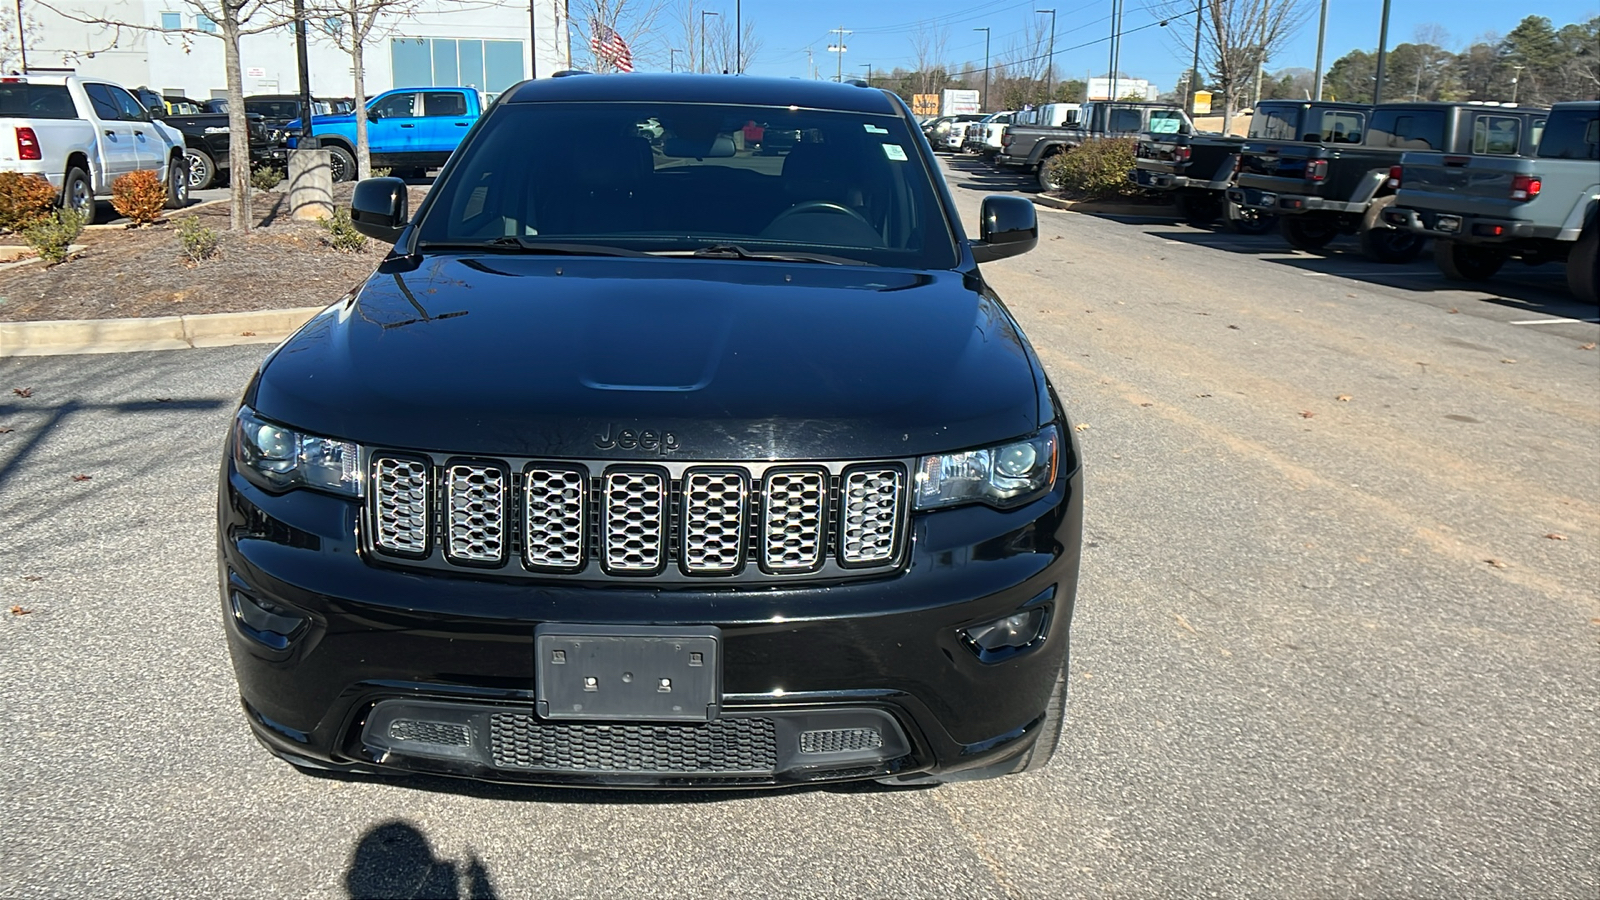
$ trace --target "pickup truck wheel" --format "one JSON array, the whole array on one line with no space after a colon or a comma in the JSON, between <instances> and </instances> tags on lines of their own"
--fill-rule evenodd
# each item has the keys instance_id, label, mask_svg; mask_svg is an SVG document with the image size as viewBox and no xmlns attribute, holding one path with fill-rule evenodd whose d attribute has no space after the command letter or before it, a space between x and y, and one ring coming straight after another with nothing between
<instances>
[{"instance_id":1,"label":"pickup truck wheel","mask_svg":"<svg viewBox=\"0 0 1600 900\"><path fill-rule=\"evenodd\" d=\"M216 180L217 174L215 164L212 158L203 151L192 148L186 148L185 157L188 167L187 175L190 191L209 189Z\"/></svg>"},{"instance_id":2,"label":"pickup truck wheel","mask_svg":"<svg viewBox=\"0 0 1600 900\"><path fill-rule=\"evenodd\" d=\"M1228 225L1233 232L1243 235L1263 235L1279 229L1278 216L1264 213L1259 210L1244 208L1230 202L1227 207L1228 215Z\"/></svg>"},{"instance_id":3,"label":"pickup truck wheel","mask_svg":"<svg viewBox=\"0 0 1600 900\"><path fill-rule=\"evenodd\" d=\"M1567 263L1567 283L1572 294L1581 301L1591 304L1600 304L1600 296L1597 292L1597 267L1600 263L1600 231L1600 224L1592 224L1569 252Z\"/></svg>"},{"instance_id":4,"label":"pickup truck wheel","mask_svg":"<svg viewBox=\"0 0 1600 900\"><path fill-rule=\"evenodd\" d=\"M1286 241L1296 249L1309 252L1316 252L1327 246L1338 234L1337 226L1331 221L1320 216L1303 215L1280 216L1280 230Z\"/></svg>"},{"instance_id":5,"label":"pickup truck wheel","mask_svg":"<svg viewBox=\"0 0 1600 900\"><path fill-rule=\"evenodd\" d=\"M1434 244L1434 258L1441 272L1449 279L1459 281L1484 281L1493 276L1501 267L1507 258L1504 252L1493 248L1471 245L1448 239L1437 239Z\"/></svg>"},{"instance_id":6,"label":"pickup truck wheel","mask_svg":"<svg viewBox=\"0 0 1600 900\"><path fill-rule=\"evenodd\" d=\"M1184 191L1177 194L1176 203L1179 214L1187 224L1198 227L1205 227L1213 222L1224 213L1221 195L1214 192L1192 192Z\"/></svg>"},{"instance_id":7,"label":"pickup truck wheel","mask_svg":"<svg viewBox=\"0 0 1600 900\"><path fill-rule=\"evenodd\" d=\"M96 213L96 203L91 183L86 173L82 169L74 168L68 171L64 180L61 201L63 207L77 211L81 217L84 225L93 224Z\"/></svg>"},{"instance_id":8,"label":"pickup truck wheel","mask_svg":"<svg viewBox=\"0 0 1600 900\"><path fill-rule=\"evenodd\" d=\"M1411 262L1419 256L1426 242L1425 236L1406 230L1394 228L1384 223L1382 216L1383 211L1394 204L1396 198L1392 195L1377 199L1370 203L1363 217L1359 239L1362 252L1366 258L1375 262L1390 264L1401 264Z\"/></svg>"},{"instance_id":9,"label":"pickup truck wheel","mask_svg":"<svg viewBox=\"0 0 1600 900\"><path fill-rule=\"evenodd\" d=\"M188 205L190 186L190 165L184 156L173 157L169 163L167 177L167 194L166 209L180 209Z\"/></svg>"},{"instance_id":10,"label":"pickup truck wheel","mask_svg":"<svg viewBox=\"0 0 1600 900\"><path fill-rule=\"evenodd\" d=\"M1062 189L1063 184L1055 180L1051 174L1051 162L1060 155L1059 151L1048 154L1041 159L1037 169L1037 183L1042 191L1056 191Z\"/></svg>"},{"instance_id":11,"label":"pickup truck wheel","mask_svg":"<svg viewBox=\"0 0 1600 900\"><path fill-rule=\"evenodd\" d=\"M355 180L357 172L357 166L354 157L345 149L336 145L330 145L326 147L330 154L330 173L334 182L338 183Z\"/></svg>"}]
</instances>

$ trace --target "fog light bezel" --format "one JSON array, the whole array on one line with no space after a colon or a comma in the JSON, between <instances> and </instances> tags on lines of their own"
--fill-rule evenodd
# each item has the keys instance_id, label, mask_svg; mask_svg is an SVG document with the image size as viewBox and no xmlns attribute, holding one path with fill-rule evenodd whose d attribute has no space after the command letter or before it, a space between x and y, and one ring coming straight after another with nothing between
<instances>
[{"instance_id":1,"label":"fog light bezel","mask_svg":"<svg viewBox=\"0 0 1600 900\"><path fill-rule=\"evenodd\" d=\"M957 640L977 656L978 660L985 664L996 664L1036 651L1047 642L1053 621L1055 588L1053 586L1023 605L1001 616L989 618L957 628ZM1032 637L1022 644L1006 645L995 648L986 648L973 636L972 631L1000 625L1004 620L1019 615L1038 615L1038 622L1034 627Z\"/></svg>"}]
</instances>

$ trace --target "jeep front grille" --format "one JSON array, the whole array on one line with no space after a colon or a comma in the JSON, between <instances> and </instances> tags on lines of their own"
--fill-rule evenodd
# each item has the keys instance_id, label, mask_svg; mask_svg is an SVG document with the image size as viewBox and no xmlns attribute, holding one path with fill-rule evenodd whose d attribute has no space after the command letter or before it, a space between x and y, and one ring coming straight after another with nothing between
<instances>
[{"instance_id":1,"label":"jeep front grille","mask_svg":"<svg viewBox=\"0 0 1600 900\"><path fill-rule=\"evenodd\" d=\"M874 574L895 569L905 561L908 496L905 461L874 463L760 463L743 465L674 463L659 465L584 463L515 459L429 459L425 455L376 451L368 458L369 496L363 524L366 545L378 556L399 563L446 570L467 567L525 575L596 580L648 577L675 582L711 579L754 581L811 576L825 578Z\"/></svg>"}]
</instances>

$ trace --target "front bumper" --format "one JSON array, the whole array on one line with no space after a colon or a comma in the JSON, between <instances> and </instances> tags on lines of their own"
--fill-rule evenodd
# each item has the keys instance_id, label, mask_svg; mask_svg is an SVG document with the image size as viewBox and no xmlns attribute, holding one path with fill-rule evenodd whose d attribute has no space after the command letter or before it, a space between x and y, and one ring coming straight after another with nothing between
<instances>
[{"instance_id":1,"label":"front bumper","mask_svg":"<svg viewBox=\"0 0 1600 900\"><path fill-rule=\"evenodd\" d=\"M1460 241L1464 243L1493 245L1526 239L1553 237L1552 229L1538 229L1534 222L1402 207L1391 207L1383 211L1383 219L1388 225L1433 237Z\"/></svg>"},{"instance_id":2,"label":"front bumper","mask_svg":"<svg viewBox=\"0 0 1600 900\"><path fill-rule=\"evenodd\" d=\"M1012 511L967 507L914 516L910 564L897 575L831 584L669 589L647 583L588 587L378 567L360 557L357 503L305 490L271 496L238 476L226 462L219 497L219 572L228 641L245 709L256 736L274 753L304 765L415 771L521 783L669 787L763 786L929 773L946 778L1007 771L1031 749L1067 654L1081 544L1081 473L1062 476L1052 494ZM667 726L623 736L649 751L610 768L581 753L534 766L508 746L563 747L616 738L639 723L599 723L578 729L537 716L535 630L541 623L713 627L721 633L721 711L709 726ZM705 745L709 728L759 729L776 741L768 758L662 768L659 746ZM961 629L1033 608L1045 610L1041 638L1023 651L984 660L961 638ZM796 734L864 729L870 720L880 737L860 747L829 745L835 757L797 750ZM397 718L434 724L458 736L448 752L395 738L389 723ZM253 629L237 606L253 598L276 610L289 636Z\"/></svg>"}]
</instances>

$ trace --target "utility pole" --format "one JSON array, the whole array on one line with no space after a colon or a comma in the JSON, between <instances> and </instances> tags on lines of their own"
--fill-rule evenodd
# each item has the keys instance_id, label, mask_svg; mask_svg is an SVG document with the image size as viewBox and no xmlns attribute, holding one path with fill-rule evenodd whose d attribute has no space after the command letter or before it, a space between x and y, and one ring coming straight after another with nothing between
<instances>
[{"instance_id":1,"label":"utility pole","mask_svg":"<svg viewBox=\"0 0 1600 900\"><path fill-rule=\"evenodd\" d=\"M1390 14L1390 0L1383 0L1382 14L1374 90L1373 104L1376 105L1382 102L1382 94L1385 71L1385 64L1387 36Z\"/></svg>"},{"instance_id":2,"label":"utility pole","mask_svg":"<svg viewBox=\"0 0 1600 900\"><path fill-rule=\"evenodd\" d=\"M857 66L867 69L867 82L870 87L873 75L872 74L872 63L867 63Z\"/></svg>"},{"instance_id":3,"label":"utility pole","mask_svg":"<svg viewBox=\"0 0 1600 900\"><path fill-rule=\"evenodd\" d=\"M1315 98L1319 101L1323 99L1323 91L1324 77L1323 64L1328 12L1329 4L1328 0L1322 0L1321 6L1316 57L1315 86Z\"/></svg>"},{"instance_id":4,"label":"utility pole","mask_svg":"<svg viewBox=\"0 0 1600 900\"><path fill-rule=\"evenodd\" d=\"M1109 50L1109 62L1110 68L1107 100L1114 102L1117 98L1117 71L1119 63L1119 57L1117 44L1119 32L1119 23L1118 18L1119 0L1112 0L1111 31Z\"/></svg>"},{"instance_id":5,"label":"utility pole","mask_svg":"<svg viewBox=\"0 0 1600 900\"><path fill-rule=\"evenodd\" d=\"M806 51L808 59L808 74L812 80L817 80L817 70L814 62L813 53L813 48L807 46Z\"/></svg>"},{"instance_id":6,"label":"utility pole","mask_svg":"<svg viewBox=\"0 0 1600 900\"><path fill-rule=\"evenodd\" d=\"M1056 29L1056 10L1052 8L1043 10L1036 10L1036 14L1049 14L1051 18L1050 34L1046 64L1046 86L1044 102L1048 103L1052 101L1054 53L1054 41Z\"/></svg>"},{"instance_id":7,"label":"utility pole","mask_svg":"<svg viewBox=\"0 0 1600 900\"><path fill-rule=\"evenodd\" d=\"M1515 72L1512 80L1513 88L1513 93L1511 99L1512 106L1516 106L1518 92L1520 83L1520 72L1527 67L1523 65L1512 65Z\"/></svg>"},{"instance_id":8,"label":"utility pole","mask_svg":"<svg viewBox=\"0 0 1600 900\"><path fill-rule=\"evenodd\" d=\"M24 75L28 70L26 55L26 39L21 0L16 0L17 24L21 70Z\"/></svg>"},{"instance_id":9,"label":"utility pole","mask_svg":"<svg viewBox=\"0 0 1600 900\"><path fill-rule=\"evenodd\" d=\"M736 52L734 70L736 74L742 74L742 67L743 63L742 54L742 17L741 0L736 0L736 24L735 28L736 40Z\"/></svg>"},{"instance_id":10,"label":"utility pole","mask_svg":"<svg viewBox=\"0 0 1600 900\"><path fill-rule=\"evenodd\" d=\"M706 39L706 17L720 15L715 11L708 11L702 10L700 14L701 33L700 60L699 71L703 73L707 72Z\"/></svg>"},{"instance_id":11,"label":"utility pole","mask_svg":"<svg viewBox=\"0 0 1600 900\"><path fill-rule=\"evenodd\" d=\"M530 74L530 78L537 78L537 29L536 12L537 0L529 0L529 24Z\"/></svg>"},{"instance_id":12,"label":"utility pole","mask_svg":"<svg viewBox=\"0 0 1600 900\"><path fill-rule=\"evenodd\" d=\"M838 53L836 67L836 82L842 82L842 62L843 56L847 49L844 43L845 36L854 33L841 27L830 31L830 32L838 35L838 45L830 45L829 50Z\"/></svg>"},{"instance_id":13,"label":"utility pole","mask_svg":"<svg viewBox=\"0 0 1600 900\"><path fill-rule=\"evenodd\" d=\"M1194 96L1197 90L1200 47L1203 7L1204 0L1196 0L1196 11L1195 32L1193 48L1193 58L1188 87L1186 92L1187 112L1191 117L1195 113Z\"/></svg>"},{"instance_id":14,"label":"utility pole","mask_svg":"<svg viewBox=\"0 0 1600 900\"><path fill-rule=\"evenodd\" d=\"M293 9L298 75L301 133L296 146L312 149L317 146L313 140L311 93L307 44L307 24L304 0L294 0Z\"/></svg>"},{"instance_id":15,"label":"utility pole","mask_svg":"<svg viewBox=\"0 0 1600 900\"><path fill-rule=\"evenodd\" d=\"M984 80L981 109L988 111L990 67L990 27L973 28L974 31L981 31L985 33L985 39Z\"/></svg>"}]
</instances>

